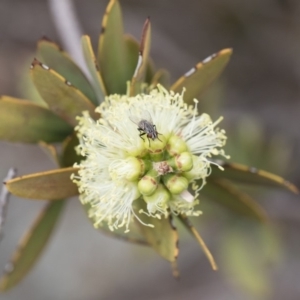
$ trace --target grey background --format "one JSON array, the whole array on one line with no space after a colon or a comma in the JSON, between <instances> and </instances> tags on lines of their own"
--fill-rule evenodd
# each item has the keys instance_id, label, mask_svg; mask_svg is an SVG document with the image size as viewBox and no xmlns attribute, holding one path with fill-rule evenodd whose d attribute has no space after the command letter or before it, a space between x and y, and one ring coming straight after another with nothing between
<instances>
[{"instance_id":1,"label":"grey background","mask_svg":"<svg viewBox=\"0 0 300 300\"><path fill-rule=\"evenodd\" d=\"M286 176L296 184L300 183L299 165L300 67L300 2L296 0L214 0L192 1L166 0L155 1L137 0L121 1L126 31L139 38L144 20L147 16L151 16L153 41L151 52L157 66L171 70L173 81L197 62L223 48L230 47L234 48L234 55L222 78L225 87L222 103L224 117L235 119L245 112L256 117L265 127L268 132L282 134L290 143L281 147L290 147L293 155ZM213 272L195 242L187 236L183 236L179 261L181 277L179 282L172 278L169 265L149 249L114 240L94 230L85 217L79 203L75 200L70 200L55 234L40 261L28 276L14 290L0 296L3 300L22 299L110 299L219 299L265 299L250 294L230 281L223 271ZM21 74L20 70L34 53L36 41L43 35L58 41L46 1L30 0L0 0L0 93L17 97L21 95L18 85ZM269 299L300 299L299 224L299 199L283 193L273 192L264 202L278 226L285 248L285 253L280 264L273 266L269 272L273 292ZM9 206L4 239L0 245L0 265L4 265L21 236L43 204L12 197ZM9 167L16 166L20 175L55 168L43 152L35 146L12 144L0 142L0 178L4 177ZM91 36L96 45L100 24L107 1L77 0L76 4L78 16L85 32ZM211 223L205 226L203 234L213 251L217 253L217 229L222 226L217 219L216 224Z\"/></svg>"}]
</instances>

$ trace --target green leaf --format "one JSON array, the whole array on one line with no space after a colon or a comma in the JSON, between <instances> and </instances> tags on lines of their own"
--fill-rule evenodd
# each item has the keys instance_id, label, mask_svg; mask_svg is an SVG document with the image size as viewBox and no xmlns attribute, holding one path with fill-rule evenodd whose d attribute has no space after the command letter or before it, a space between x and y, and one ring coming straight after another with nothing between
<instances>
[{"instance_id":1,"label":"green leaf","mask_svg":"<svg viewBox=\"0 0 300 300\"><path fill-rule=\"evenodd\" d=\"M225 179L214 179L210 176L207 180L207 184L203 188L199 194L202 195L214 201L233 212L237 213L239 217L240 215L245 216L257 220L264 222L268 221L267 213L264 210L258 203L247 194L238 189L229 181Z\"/></svg>"},{"instance_id":2,"label":"green leaf","mask_svg":"<svg viewBox=\"0 0 300 300\"><path fill-rule=\"evenodd\" d=\"M187 217L183 215L179 215L178 217L179 219L183 224L195 238L201 247L205 254L207 258L210 263L213 270L217 270L218 268L216 263L210 251L206 245L204 241L201 236L191 222Z\"/></svg>"},{"instance_id":3,"label":"green leaf","mask_svg":"<svg viewBox=\"0 0 300 300\"><path fill-rule=\"evenodd\" d=\"M114 94L112 93L122 94L126 94L126 82L131 79L126 72L126 68L123 67L126 63L126 49L124 41L122 15L119 2L115 0L111 0L108 5L104 17L103 17L101 33L99 38L98 55L98 63L103 80L108 94Z\"/></svg>"},{"instance_id":4,"label":"green leaf","mask_svg":"<svg viewBox=\"0 0 300 300\"><path fill-rule=\"evenodd\" d=\"M143 29L138 59L137 65L131 81L131 85L130 92L131 95L136 95L136 94L141 92L142 90L142 85L145 81L148 61L150 49L151 39L151 26L150 19L148 18L145 23Z\"/></svg>"},{"instance_id":5,"label":"green leaf","mask_svg":"<svg viewBox=\"0 0 300 300\"><path fill-rule=\"evenodd\" d=\"M19 79L17 83L17 89L19 93L21 98L26 99L31 102L41 106L47 108L48 106L44 100L42 98L35 87L33 82L32 82L29 70L29 66L31 65L33 59L30 55L21 66Z\"/></svg>"},{"instance_id":6,"label":"green leaf","mask_svg":"<svg viewBox=\"0 0 300 300\"><path fill-rule=\"evenodd\" d=\"M148 219L146 221L150 224L154 225L154 228L149 227L142 224L139 225L141 230L142 234L150 246L156 251L165 259L171 262L176 261L179 251L177 244L178 242L178 234L176 229L171 223L171 219L162 219L160 220L155 218L151 218L147 217L142 220Z\"/></svg>"},{"instance_id":7,"label":"green leaf","mask_svg":"<svg viewBox=\"0 0 300 300\"><path fill-rule=\"evenodd\" d=\"M153 61L149 55L146 68L145 81L147 83L150 85L152 82L153 78L155 74L155 66ZM170 84L169 82L168 89L169 89Z\"/></svg>"},{"instance_id":8,"label":"green leaf","mask_svg":"<svg viewBox=\"0 0 300 300\"><path fill-rule=\"evenodd\" d=\"M83 111L89 111L92 118L97 119L99 118L99 114L95 113L95 106L76 88L64 78L57 73L35 59L32 63L31 72L32 79L38 91L48 105L50 110L72 125L76 125L77 123L76 117L82 114Z\"/></svg>"},{"instance_id":9,"label":"green leaf","mask_svg":"<svg viewBox=\"0 0 300 300\"><path fill-rule=\"evenodd\" d=\"M83 52L87 66L91 74L93 81L93 85L97 95L98 99L98 103L104 102L104 98L107 93L106 92L103 80L100 74L99 69L92 46L91 41L89 36L85 35L83 36L82 37L82 44Z\"/></svg>"},{"instance_id":10,"label":"green leaf","mask_svg":"<svg viewBox=\"0 0 300 300\"><path fill-rule=\"evenodd\" d=\"M181 93L184 87L186 90L184 96L185 102L189 104L193 104L193 99L198 98L201 93L219 76L229 61L230 57L232 53L232 49L224 49L210 56L198 64L181 77L171 86L171 90L177 93Z\"/></svg>"},{"instance_id":11,"label":"green leaf","mask_svg":"<svg viewBox=\"0 0 300 300\"><path fill-rule=\"evenodd\" d=\"M61 166L64 167L68 167L73 166L75 162L79 162L84 158L77 154L76 150L75 152L75 148L79 143L79 141L75 132L74 134L66 138L62 146L63 147L62 151L62 155L60 160L61 162Z\"/></svg>"},{"instance_id":12,"label":"green leaf","mask_svg":"<svg viewBox=\"0 0 300 300\"><path fill-rule=\"evenodd\" d=\"M172 222L172 218L165 218L159 219L148 216L144 214L139 215L139 217L144 223L143 225L139 220L135 219L136 224L139 226L141 232L145 239L152 248L156 251L165 259L171 262L175 262L178 256L179 251L178 246L178 235L177 231ZM145 204L144 200L140 199L135 201L136 207L136 214L139 214L140 209L146 210ZM152 227L146 225L150 224Z\"/></svg>"},{"instance_id":13,"label":"green leaf","mask_svg":"<svg viewBox=\"0 0 300 300\"><path fill-rule=\"evenodd\" d=\"M137 40L131 36L129 35L124 35L124 39L126 50L127 57L126 62L125 66L124 64L124 69L126 66L126 70L127 76L130 80L131 79L133 75L137 64L139 52L139 44Z\"/></svg>"},{"instance_id":14,"label":"green leaf","mask_svg":"<svg viewBox=\"0 0 300 300\"><path fill-rule=\"evenodd\" d=\"M59 169L38 173L23 176L15 178L6 182L6 186L9 192L19 197L31 199L46 200L57 200L74 196L78 194L78 189L76 184L72 182L70 178L73 173L76 174L78 169L69 167L71 168L65 168Z\"/></svg>"},{"instance_id":15,"label":"green leaf","mask_svg":"<svg viewBox=\"0 0 300 300\"><path fill-rule=\"evenodd\" d=\"M54 202L48 203L41 213L40 213L30 229L23 237L20 242L20 243L12 257L5 274L0 279L0 291L7 291L18 283L30 270L47 244L64 206L65 201L58 201Z\"/></svg>"},{"instance_id":16,"label":"green leaf","mask_svg":"<svg viewBox=\"0 0 300 300\"><path fill-rule=\"evenodd\" d=\"M142 235L138 225L134 222L131 222L129 227L130 231L125 233L125 231L124 227L116 229L113 231L110 230L107 224L103 222L98 229L99 230L106 235L115 238L126 241L127 242L134 243L142 245L148 245L148 243L143 235ZM94 223L92 218L89 217L89 210L91 206L89 203L87 203L82 205L88 217L92 224Z\"/></svg>"},{"instance_id":17,"label":"green leaf","mask_svg":"<svg viewBox=\"0 0 300 300\"><path fill-rule=\"evenodd\" d=\"M41 61L58 73L63 77L70 82L84 94L90 101L96 105L99 104L95 93L90 83L84 74L81 70L75 63L69 55L65 52L55 43L49 40L44 38L38 42L37 53L38 56L41 57Z\"/></svg>"},{"instance_id":18,"label":"green leaf","mask_svg":"<svg viewBox=\"0 0 300 300\"><path fill-rule=\"evenodd\" d=\"M99 228L96 228L105 234L105 235L109 236L123 240L127 242L143 245L145 245L149 246L149 244L146 239L142 234L139 227L136 223L131 223L129 227L130 231L125 233L123 228L117 229L111 232L107 225L102 224Z\"/></svg>"},{"instance_id":19,"label":"green leaf","mask_svg":"<svg viewBox=\"0 0 300 300\"><path fill-rule=\"evenodd\" d=\"M267 226L256 226L252 223L243 222L233 223L233 225L222 232L222 236L221 243L218 247L222 261L222 270L228 280L238 286L246 292L251 294L253 299L269 299L272 292L272 285L270 279L271 271L270 266L279 263L281 251L278 236L278 229Z\"/></svg>"},{"instance_id":20,"label":"green leaf","mask_svg":"<svg viewBox=\"0 0 300 300\"><path fill-rule=\"evenodd\" d=\"M268 187L277 187L284 188L296 194L300 193L299 192L298 188L294 185L281 177L263 170L259 170L253 167L249 167L245 165L234 163L228 163L221 160L217 160L218 165L224 168L224 171L220 170L216 165L212 165L212 174L209 176L212 178L225 178L239 183L260 185Z\"/></svg>"},{"instance_id":21,"label":"green leaf","mask_svg":"<svg viewBox=\"0 0 300 300\"><path fill-rule=\"evenodd\" d=\"M128 75L131 79L133 75L137 65L140 45L136 39L129 35L125 35L124 37L127 50L127 63ZM151 84L152 79L154 75L155 67L154 69L154 64L150 57L148 57L145 74L145 82L149 84Z\"/></svg>"},{"instance_id":22,"label":"green leaf","mask_svg":"<svg viewBox=\"0 0 300 300\"><path fill-rule=\"evenodd\" d=\"M13 98L6 96L2 96L0 99L0 139L6 140L12 142L36 143L40 141L50 142L49 143L62 141L66 136L72 132L72 127L60 118L47 109L38 105L25 100Z\"/></svg>"}]
</instances>

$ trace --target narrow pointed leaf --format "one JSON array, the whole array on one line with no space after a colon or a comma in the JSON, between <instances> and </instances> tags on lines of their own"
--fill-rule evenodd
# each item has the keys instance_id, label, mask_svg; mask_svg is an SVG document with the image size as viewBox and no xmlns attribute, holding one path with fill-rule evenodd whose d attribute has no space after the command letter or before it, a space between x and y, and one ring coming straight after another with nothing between
<instances>
[{"instance_id":1,"label":"narrow pointed leaf","mask_svg":"<svg viewBox=\"0 0 300 300\"><path fill-rule=\"evenodd\" d=\"M171 86L171 90L178 93L182 92L183 88L187 88L184 95L184 100L189 104L193 104L193 99L198 97L221 73L229 61L230 57L232 53L232 49L224 49L208 57L204 60L196 65L190 70L181 77Z\"/></svg>"},{"instance_id":2,"label":"narrow pointed leaf","mask_svg":"<svg viewBox=\"0 0 300 300\"><path fill-rule=\"evenodd\" d=\"M127 50L127 67L128 72L127 72L129 77L132 78L133 75L137 65L140 45L136 39L129 35L125 35L124 37ZM146 68L145 77L145 82L151 84L152 79L154 75L155 67L154 69L154 64L150 57L148 57Z\"/></svg>"},{"instance_id":3,"label":"narrow pointed leaf","mask_svg":"<svg viewBox=\"0 0 300 300\"><path fill-rule=\"evenodd\" d=\"M165 259L171 262L176 261L179 252L178 245L178 234L177 230L174 226L171 218L165 218L159 219L148 216L144 214L140 214L139 213L140 209L146 210L144 202L142 199L139 199L136 204L136 214L140 215L138 217L146 224L142 224L140 221L135 219L135 221L139 227L141 232L145 239L152 248L156 251ZM151 224L152 227L144 225L147 224Z\"/></svg>"},{"instance_id":4,"label":"narrow pointed leaf","mask_svg":"<svg viewBox=\"0 0 300 300\"><path fill-rule=\"evenodd\" d=\"M74 132L74 134L66 138L62 146L63 147L62 151L62 155L60 160L61 162L61 166L64 167L69 167L73 166L75 162L79 163L81 161L79 160L85 159L76 153L75 147L79 144L79 141L76 134Z\"/></svg>"},{"instance_id":5,"label":"narrow pointed leaf","mask_svg":"<svg viewBox=\"0 0 300 300\"><path fill-rule=\"evenodd\" d=\"M127 57L126 64L125 66L124 64L124 69L126 66L126 78L127 76L130 80L131 79L133 75L137 64L139 52L139 44L137 40L131 36L130 35L126 35L125 34L124 39L126 50Z\"/></svg>"},{"instance_id":6,"label":"narrow pointed leaf","mask_svg":"<svg viewBox=\"0 0 300 300\"><path fill-rule=\"evenodd\" d=\"M82 38L82 44L83 52L87 66L92 76L93 81L93 85L97 95L97 99L98 99L97 103L101 103L104 99L105 95L107 94L105 88L104 83L99 71L99 67L92 47L91 41L89 36L85 35Z\"/></svg>"},{"instance_id":7,"label":"narrow pointed leaf","mask_svg":"<svg viewBox=\"0 0 300 300\"><path fill-rule=\"evenodd\" d=\"M145 81L147 83L150 85L152 81L155 74L155 66L153 61L149 55L146 68Z\"/></svg>"},{"instance_id":8,"label":"narrow pointed leaf","mask_svg":"<svg viewBox=\"0 0 300 300\"><path fill-rule=\"evenodd\" d=\"M269 172L244 165L236 163L229 163L219 160L217 162L220 166L224 168L224 171L220 170L216 165L212 165L212 171L211 178L224 178L245 184L251 184L260 185L268 187L278 187L286 189L296 194L300 193L299 192L298 188L294 185L288 181L281 177Z\"/></svg>"},{"instance_id":9,"label":"narrow pointed leaf","mask_svg":"<svg viewBox=\"0 0 300 300\"><path fill-rule=\"evenodd\" d=\"M99 118L99 114L95 113L95 107L86 96L65 79L53 70L36 60L32 62L31 73L32 79L38 91L48 105L50 110L72 125L76 125L77 123L76 116L81 115L83 111L89 111L90 115L95 119Z\"/></svg>"},{"instance_id":10,"label":"narrow pointed leaf","mask_svg":"<svg viewBox=\"0 0 300 300\"><path fill-rule=\"evenodd\" d=\"M50 142L49 143L62 141L66 136L72 132L72 127L63 120L48 109L25 100L13 98L6 96L2 96L0 99L0 139L15 142L36 143L40 141Z\"/></svg>"},{"instance_id":11,"label":"narrow pointed leaf","mask_svg":"<svg viewBox=\"0 0 300 300\"><path fill-rule=\"evenodd\" d=\"M196 239L199 244L203 250L207 258L210 263L213 270L217 270L218 268L216 263L210 251L206 245L204 241L199 233L188 218L186 216L180 215L179 214L179 219L183 224Z\"/></svg>"},{"instance_id":12,"label":"narrow pointed leaf","mask_svg":"<svg viewBox=\"0 0 300 300\"><path fill-rule=\"evenodd\" d=\"M148 60L149 56L151 40L151 26L150 19L148 18L145 23L143 29L138 59L137 65L131 81L131 87L130 91L131 95L135 95L141 91L141 85L145 82L147 67Z\"/></svg>"},{"instance_id":13,"label":"narrow pointed leaf","mask_svg":"<svg viewBox=\"0 0 300 300\"><path fill-rule=\"evenodd\" d=\"M147 240L143 234L141 233L140 228L136 223L132 223L130 226L130 231L125 233L125 232L124 228L122 228L112 231L105 225L100 226L98 229L102 231L105 235L122 240L126 241L126 242L149 246L149 244Z\"/></svg>"},{"instance_id":14,"label":"narrow pointed leaf","mask_svg":"<svg viewBox=\"0 0 300 300\"><path fill-rule=\"evenodd\" d=\"M248 294L252 294L252 299L268 299L272 292L272 285L270 281L270 265L279 265L282 261L281 252L283 244L279 239L278 228L271 226L255 226L246 222L239 222L237 226L231 226L230 228L223 230L221 242L218 246L220 253L220 257L222 260L222 270L227 279L236 284Z\"/></svg>"},{"instance_id":15,"label":"narrow pointed leaf","mask_svg":"<svg viewBox=\"0 0 300 300\"><path fill-rule=\"evenodd\" d=\"M31 269L35 263L39 256L46 246L64 206L64 201L57 201L55 202L48 203L41 213L40 213L30 229L22 238L18 247L7 266L4 275L0 279L0 291L6 291L13 287L21 280L22 280Z\"/></svg>"},{"instance_id":16,"label":"narrow pointed leaf","mask_svg":"<svg viewBox=\"0 0 300 300\"><path fill-rule=\"evenodd\" d=\"M123 240L127 242L139 244L144 245L148 245L148 243L145 238L142 234L140 230L138 225L134 222L131 223L129 227L130 231L126 233L124 228L125 227L116 229L113 231L110 230L107 224L103 222L97 229L104 233L105 235L110 236L114 238L119 238L117 239ZM92 219L89 216L90 205L91 204L87 203L83 205L85 211L91 223L94 223Z\"/></svg>"},{"instance_id":17,"label":"narrow pointed leaf","mask_svg":"<svg viewBox=\"0 0 300 300\"><path fill-rule=\"evenodd\" d=\"M24 61L24 66L21 66L20 75L21 75L18 81L17 86L21 98L26 99L31 102L46 108L48 107L47 103L44 101L40 95L35 87L33 82L32 82L29 70L29 68L31 65L33 58L34 57L30 57Z\"/></svg>"},{"instance_id":18,"label":"narrow pointed leaf","mask_svg":"<svg viewBox=\"0 0 300 300\"><path fill-rule=\"evenodd\" d=\"M267 222L268 218L267 214L263 208L253 199L247 194L235 187L232 183L225 179L213 179L209 176L207 183L201 191L200 195L202 195L212 200L233 212L238 214L238 216L245 216L263 222Z\"/></svg>"},{"instance_id":19,"label":"narrow pointed leaf","mask_svg":"<svg viewBox=\"0 0 300 300\"><path fill-rule=\"evenodd\" d=\"M128 78L124 66L126 63L126 50L123 35L123 28L122 15L120 5L117 0L111 0L108 5L103 19L101 32L99 40L98 53L98 62L101 74L108 94L116 93L121 94L126 94L126 82L131 79Z\"/></svg>"},{"instance_id":20,"label":"narrow pointed leaf","mask_svg":"<svg viewBox=\"0 0 300 300\"><path fill-rule=\"evenodd\" d=\"M172 224L170 219L161 219L161 220L154 218L149 218L147 221L155 227L153 228L149 227L142 224L139 225L143 236L150 246L156 251L165 259L171 262L176 261L179 252L178 245L178 234L176 228Z\"/></svg>"},{"instance_id":21,"label":"narrow pointed leaf","mask_svg":"<svg viewBox=\"0 0 300 300\"><path fill-rule=\"evenodd\" d=\"M73 196L78 195L78 189L76 184L72 182L70 178L72 174L77 172L77 169L71 167L69 168L65 168L53 170L45 172L37 173L18 177L6 182L6 186L9 191L13 194L19 197L31 199L46 200L56 200Z\"/></svg>"},{"instance_id":22,"label":"narrow pointed leaf","mask_svg":"<svg viewBox=\"0 0 300 300\"><path fill-rule=\"evenodd\" d=\"M84 94L90 101L96 105L98 104L97 98L92 86L84 74L81 70L75 63L69 55L65 52L55 43L49 40L44 38L38 42L37 53L38 57L40 57L42 62L58 73L63 77L70 82Z\"/></svg>"}]
</instances>

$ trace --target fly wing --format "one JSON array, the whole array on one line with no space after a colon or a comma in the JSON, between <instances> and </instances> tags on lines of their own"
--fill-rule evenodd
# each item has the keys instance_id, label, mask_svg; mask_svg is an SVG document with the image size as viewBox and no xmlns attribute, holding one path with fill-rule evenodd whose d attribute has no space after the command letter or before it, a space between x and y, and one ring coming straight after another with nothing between
<instances>
[{"instance_id":1,"label":"fly wing","mask_svg":"<svg viewBox=\"0 0 300 300\"><path fill-rule=\"evenodd\" d=\"M148 121L152 126L153 124L152 118L151 116L149 112L150 111L144 110L142 111L141 112L141 120L145 120Z\"/></svg>"},{"instance_id":2,"label":"fly wing","mask_svg":"<svg viewBox=\"0 0 300 300\"><path fill-rule=\"evenodd\" d=\"M131 109L128 114L129 119L138 126L139 126L139 124L141 120L141 118L135 114L134 113Z\"/></svg>"},{"instance_id":3,"label":"fly wing","mask_svg":"<svg viewBox=\"0 0 300 300\"><path fill-rule=\"evenodd\" d=\"M130 120L134 123L139 126L139 123L143 120L148 121L152 126L153 124L152 118L150 114L147 110L145 110L137 112L130 110L128 116Z\"/></svg>"}]
</instances>

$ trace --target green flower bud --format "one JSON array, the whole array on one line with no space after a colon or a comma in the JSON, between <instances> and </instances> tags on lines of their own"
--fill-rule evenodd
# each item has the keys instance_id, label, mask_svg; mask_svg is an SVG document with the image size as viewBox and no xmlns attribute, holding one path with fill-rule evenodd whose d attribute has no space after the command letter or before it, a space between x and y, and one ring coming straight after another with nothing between
<instances>
[{"instance_id":1,"label":"green flower bud","mask_svg":"<svg viewBox=\"0 0 300 300\"><path fill-rule=\"evenodd\" d=\"M186 151L187 150L187 146L183 139L178 136L174 135L172 135L169 140L167 146L167 151L168 151L170 155L174 156Z\"/></svg>"},{"instance_id":2,"label":"green flower bud","mask_svg":"<svg viewBox=\"0 0 300 300\"><path fill-rule=\"evenodd\" d=\"M144 139L144 145L148 150L153 151L166 148L165 147L167 142L165 137L163 135L159 134L158 137L153 140L150 138L148 138Z\"/></svg>"},{"instance_id":3,"label":"green flower bud","mask_svg":"<svg viewBox=\"0 0 300 300\"><path fill-rule=\"evenodd\" d=\"M151 160L157 162L163 160L164 156L164 149L166 145L166 140L164 136L163 135L159 135L155 140L150 140L150 146L148 142L148 150Z\"/></svg>"},{"instance_id":4,"label":"green flower bud","mask_svg":"<svg viewBox=\"0 0 300 300\"><path fill-rule=\"evenodd\" d=\"M164 213L167 217L168 211L168 207L167 202L171 199L171 195L170 194L164 186L163 184L159 184L157 188L153 194L149 196L144 196L144 199L147 204L147 208L149 213L153 213L154 214L157 212Z\"/></svg>"},{"instance_id":5,"label":"green flower bud","mask_svg":"<svg viewBox=\"0 0 300 300\"><path fill-rule=\"evenodd\" d=\"M188 152L184 152L168 160L167 162L170 166L176 170L183 172L190 171L193 167L193 161L192 154Z\"/></svg>"},{"instance_id":6,"label":"green flower bud","mask_svg":"<svg viewBox=\"0 0 300 300\"><path fill-rule=\"evenodd\" d=\"M145 166L143 160L131 156L124 159L117 160L111 163L108 170L110 175L112 179L117 180L121 180L119 179L123 178L129 181L136 181L144 172Z\"/></svg>"},{"instance_id":7,"label":"green flower bud","mask_svg":"<svg viewBox=\"0 0 300 300\"><path fill-rule=\"evenodd\" d=\"M130 181L134 181L138 179L142 172L142 167L141 160L138 159L134 157L129 157L127 158L128 170L129 170L125 177L126 179Z\"/></svg>"},{"instance_id":8,"label":"green flower bud","mask_svg":"<svg viewBox=\"0 0 300 300\"><path fill-rule=\"evenodd\" d=\"M163 177L163 181L165 185L169 190L172 194L176 195L181 193L188 188L188 181L185 177L177 175L178 174L168 174L164 176Z\"/></svg>"},{"instance_id":9,"label":"green flower bud","mask_svg":"<svg viewBox=\"0 0 300 300\"><path fill-rule=\"evenodd\" d=\"M194 155L192 155L192 160L193 166L190 170L184 171L185 172L181 174L190 181L192 181L196 179L205 178L207 177L210 171L208 165L209 163L201 158Z\"/></svg>"},{"instance_id":10,"label":"green flower bud","mask_svg":"<svg viewBox=\"0 0 300 300\"><path fill-rule=\"evenodd\" d=\"M138 183L138 190L139 190L141 194L148 196L153 194L157 188L159 179L159 175L158 174L155 170L151 169L146 175L141 178L141 179Z\"/></svg>"}]
</instances>

